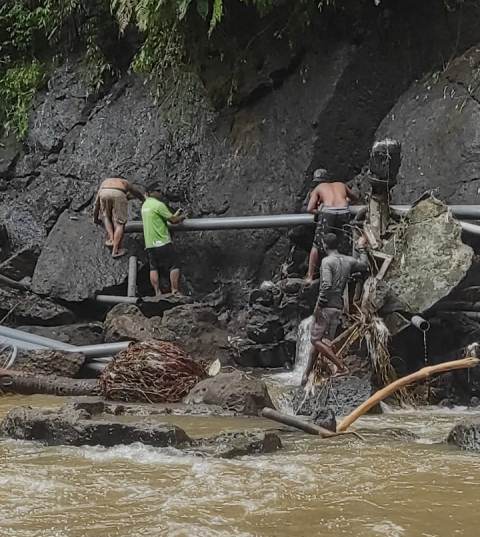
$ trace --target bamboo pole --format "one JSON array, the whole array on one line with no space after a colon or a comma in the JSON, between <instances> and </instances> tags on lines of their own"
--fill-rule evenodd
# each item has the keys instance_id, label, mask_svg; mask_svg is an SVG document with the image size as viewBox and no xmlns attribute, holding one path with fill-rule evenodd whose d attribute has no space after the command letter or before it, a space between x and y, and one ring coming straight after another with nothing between
<instances>
[{"instance_id":1,"label":"bamboo pole","mask_svg":"<svg viewBox=\"0 0 480 537\"><path fill-rule=\"evenodd\" d=\"M480 364L480 358L468 357L463 359L446 362L431 366L425 367L411 374L397 380L378 391L353 411L352 413L345 417L337 427L337 432L344 432L360 417L377 404L403 387L418 381L424 380L436 374L459 369L471 368Z\"/></svg>"}]
</instances>

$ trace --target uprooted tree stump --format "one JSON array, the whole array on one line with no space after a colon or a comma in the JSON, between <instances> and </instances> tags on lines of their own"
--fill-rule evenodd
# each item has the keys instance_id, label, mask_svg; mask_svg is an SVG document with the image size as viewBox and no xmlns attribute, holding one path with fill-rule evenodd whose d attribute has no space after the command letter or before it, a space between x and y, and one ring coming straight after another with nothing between
<instances>
[{"instance_id":1,"label":"uprooted tree stump","mask_svg":"<svg viewBox=\"0 0 480 537\"><path fill-rule=\"evenodd\" d=\"M193 360L178 346L172 343L158 340L149 340L144 342L130 344L126 350L118 354L106 367L99 379L99 383L102 393L107 399L155 403L166 402L172 403L181 401L199 381L208 376L207 368L205 364Z\"/></svg>"}]
</instances>

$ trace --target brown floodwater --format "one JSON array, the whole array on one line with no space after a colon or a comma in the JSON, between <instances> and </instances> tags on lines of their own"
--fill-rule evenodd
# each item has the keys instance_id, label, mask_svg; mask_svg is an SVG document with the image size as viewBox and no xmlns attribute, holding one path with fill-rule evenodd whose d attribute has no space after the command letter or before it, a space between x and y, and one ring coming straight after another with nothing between
<instances>
[{"instance_id":1,"label":"brown floodwater","mask_svg":"<svg viewBox=\"0 0 480 537\"><path fill-rule=\"evenodd\" d=\"M365 431L363 441L353 437L325 440L299 434L284 436L284 449L274 454L244 457L236 460L206 459L184 455L176 449L159 449L141 445L119 446L108 449L97 447L45 447L38 444L8 440L0 441L0 537L300 537L310 536L397 537L477 537L480 533L480 456L435 443L443 439L453 424L470 412L427 409L366 417L357 426ZM264 420L212 417L167 417L194 435L208 435L224 430L238 430L266 425ZM65 400L44 396L0 398L0 416L13 406L24 404L35 406L57 406ZM418 434L417 441L396 440L388 431L399 427Z\"/></svg>"}]
</instances>

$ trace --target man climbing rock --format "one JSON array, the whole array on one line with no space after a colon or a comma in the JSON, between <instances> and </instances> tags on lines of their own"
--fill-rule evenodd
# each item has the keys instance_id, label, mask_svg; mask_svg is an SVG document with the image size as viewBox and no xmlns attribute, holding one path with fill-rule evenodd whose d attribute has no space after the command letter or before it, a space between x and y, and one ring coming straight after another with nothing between
<instances>
[{"instance_id":1,"label":"man climbing rock","mask_svg":"<svg viewBox=\"0 0 480 537\"><path fill-rule=\"evenodd\" d=\"M334 339L340 320L343 308L343 294L349 278L354 272L364 272L368 270L368 260L365 248L365 238L360 236L354 257L338 253L338 237L332 233L328 233L323 237L322 246L327 254L323 259L321 265L319 294L314 312L314 318L311 330L311 342L313 347L302 380L302 385L306 384L309 375L317 359L321 355L327 358L337 366L339 373L348 373L347 368L334 352L329 342Z\"/></svg>"},{"instance_id":2,"label":"man climbing rock","mask_svg":"<svg viewBox=\"0 0 480 537\"><path fill-rule=\"evenodd\" d=\"M122 248L124 233L124 229L128 216L128 201L134 197L143 202L145 198L143 193L125 179L120 177L105 179L101 184L95 202L93 218L96 224L100 223L100 214L102 216L107 236L105 245L112 248L112 257L117 258L125 255L126 250Z\"/></svg>"},{"instance_id":3,"label":"man climbing rock","mask_svg":"<svg viewBox=\"0 0 480 537\"><path fill-rule=\"evenodd\" d=\"M147 191L146 198L141 210L143 223L145 246L147 251L150 267L150 280L156 296L161 295L160 282L160 278L164 276L169 277L171 292L175 294L179 293L180 271L178 267L174 248L169 230L168 223L176 224L182 222L186 217L177 211L174 215L162 200L162 194L152 188Z\"/></svg>"},{"instance_id":4,"label":"man climbing rock","mask_svg":"<svg viewBox=\"0 0 480 537\"><path fill-rule=\"evenodd\" d=\"M308 283L312 282L318 265L319 257L319 249L321 251L322 237L329 233L334 233L338 236L340 245L344 241L347 233L346 229L350 220L350 211L349 204L357 199L355 195L347 185L338 181L331 180L328 173L325 169L317 169L314 173L314 181L318 183L311 193L309 199L307 211L313 214L317 215L317 222L313 244L309 258L309 264L306 279Z\"/></svg>"}]
</instances>

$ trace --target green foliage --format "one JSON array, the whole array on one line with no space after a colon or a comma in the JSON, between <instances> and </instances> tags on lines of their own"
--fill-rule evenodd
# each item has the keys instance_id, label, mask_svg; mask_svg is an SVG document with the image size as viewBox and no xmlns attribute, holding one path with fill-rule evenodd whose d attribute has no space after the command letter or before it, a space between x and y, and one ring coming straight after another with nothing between
<instances>
[{"instance_id":1,"label":"green foliage","mask_svg":"<svg viewBox=\"0 0 480 537\"><path fill-rule=\"evenodd\" d=\"M28 115L30 108L31 102L36 91L43 82L44 72L41 64L35 61L31 63L9 68L0 79L0 120L3 124L6 132L14 132L21 140L26 135L28 127Z\"/></svg>"}]
</instances>

